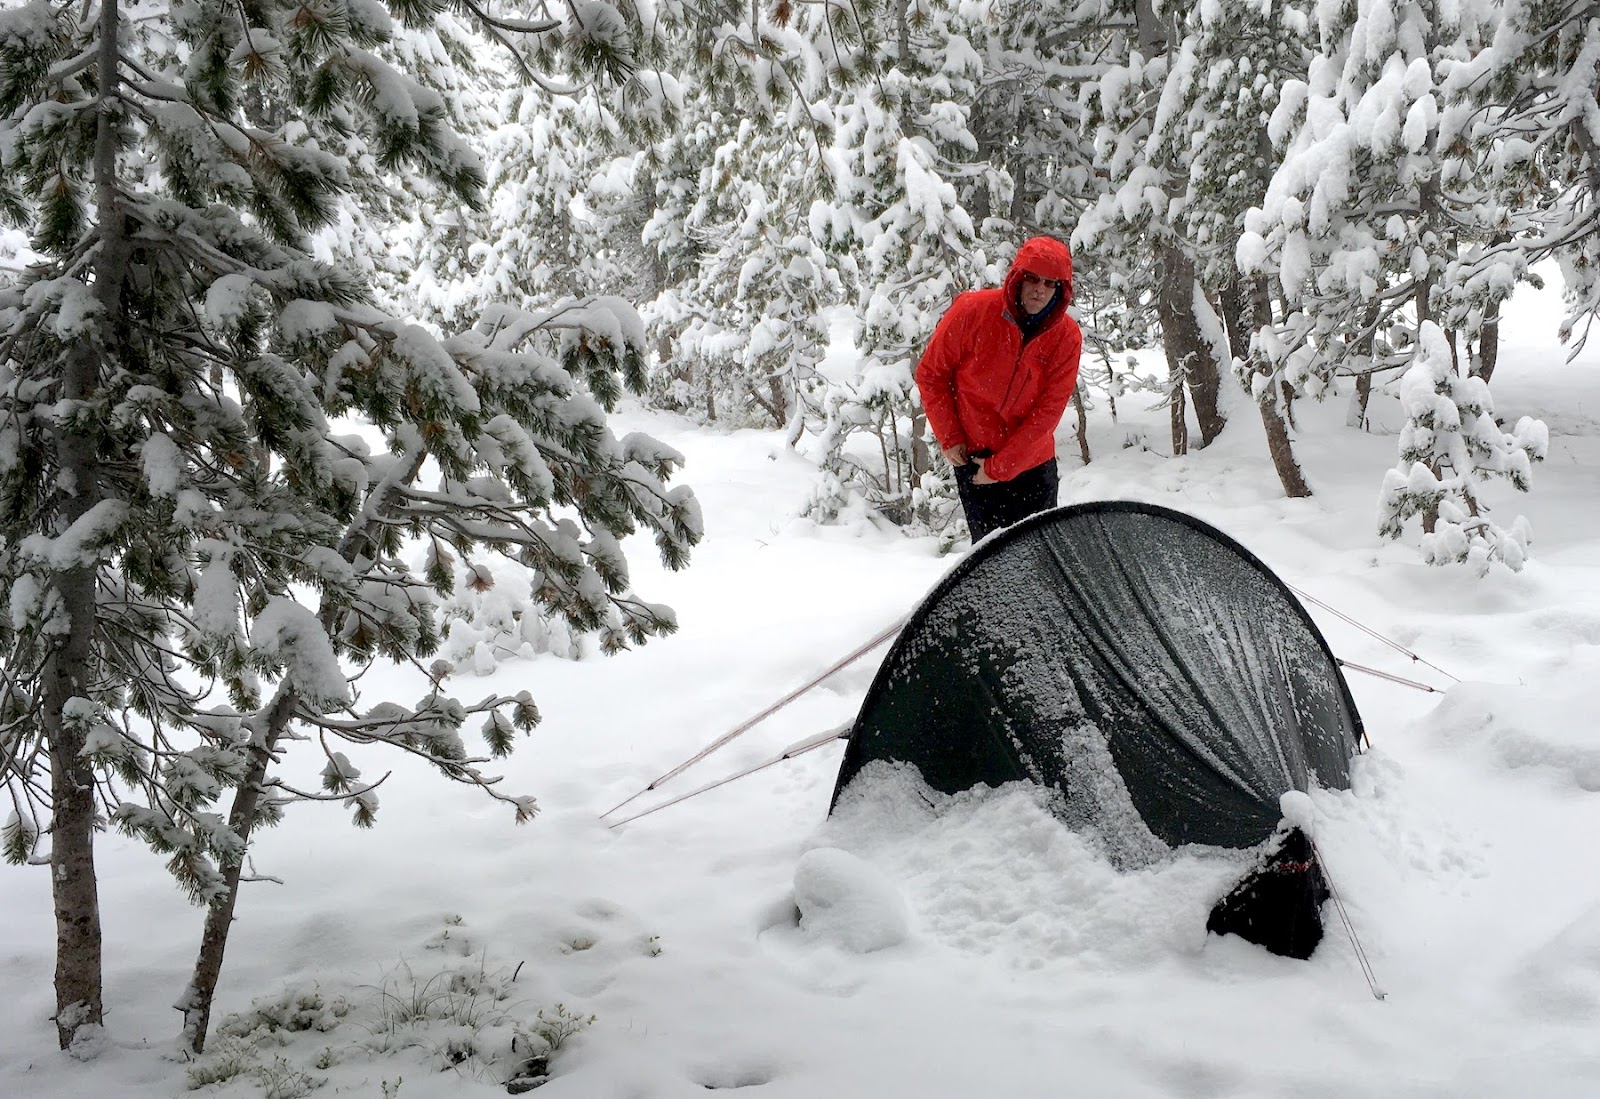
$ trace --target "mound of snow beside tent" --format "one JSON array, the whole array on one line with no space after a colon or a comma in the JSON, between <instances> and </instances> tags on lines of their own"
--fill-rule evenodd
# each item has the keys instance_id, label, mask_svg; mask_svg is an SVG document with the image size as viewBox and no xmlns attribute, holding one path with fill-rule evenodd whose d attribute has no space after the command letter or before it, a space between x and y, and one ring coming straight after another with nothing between
<instances>
[{"instance_id":1,"label":"mound of snow beside tent","mask_svg":"<svg viewBox=\"0 0 1600 1099\"><path fill-rule=\"evenodd\" d=\"M867 862L838 848L818 848L805 853L796 865L794 890L802 929L810 936L834 943L850 951L868 953L904 942L909 932L909 910L897 891Z\"/></svg>"}]
</instances>

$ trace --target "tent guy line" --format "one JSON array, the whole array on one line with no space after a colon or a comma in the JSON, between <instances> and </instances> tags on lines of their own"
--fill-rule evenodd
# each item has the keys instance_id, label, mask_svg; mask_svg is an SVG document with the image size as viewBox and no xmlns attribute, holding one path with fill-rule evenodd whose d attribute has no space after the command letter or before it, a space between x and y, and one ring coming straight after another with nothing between
<instances>
[{"instance_id":1,"label":"tent guy line","mask_svg":"<svg viewBox=\"0 0 1600 1099\"><path fill-rule=\"evenodd\" d=\"M1411 661L1422 664L1456 682L1460 682L1459 678L1423 658L1418 654L1396 641L1387 637L1327 603L1292 585L1286 585L1297 597L1322 609L1373 638L1407 656ZM1362 670L1367 670L1357 666L1347 665Z\"/></svg>"},{"instance_id":2,"label":"tent guy line","mask_svg":"<svg viewBox=\"0 0 1600 1099\"><path fill-rule=\"evenodd\" d=\"M1439 689L1420 682L1367 666L1347 661L1341 658L1336 661L1343 668L1360 672L1413 688L1426 693L1442 693Z\"/></svg>"},{"instance_id":3,"label":"tent guy line","mask_svg":"<svg viewBox=\"0 0 1600 1099\"><path fill-rule=\"evenodd\" d=\"M600 815L600 819L610 816L644 794L652 791L736 738L874 649L897 635L909 619L906 615L821 673L715 740L695 755L658 777L641 790Z\"/></svg>"},{"instance_id":4,"label":"tent guy line","mask_svg":"<svg viewBox=\"0 0 1600 1099\"><path fill-rule=\"evenodd\" d=\"M711 782L630 816L610 823L608 827L614 829L663 809L753 774L782 762L816 750L836 740L846 739L853 721L844 723L819 736L799 742L773 757L765 761Z\"/></svg>"}]
</instances>

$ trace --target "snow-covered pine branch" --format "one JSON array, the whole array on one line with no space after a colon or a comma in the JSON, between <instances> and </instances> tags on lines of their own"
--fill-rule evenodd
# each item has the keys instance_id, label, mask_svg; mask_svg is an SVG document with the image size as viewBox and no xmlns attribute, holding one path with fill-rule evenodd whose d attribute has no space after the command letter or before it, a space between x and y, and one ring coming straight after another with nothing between
<instances>
[{"instance_id":1,"label":"snow-covered pine branch","mask_svg":"<svg viewBox=\"0 0 1600 1099\"><path fill-rule=\"evenodd\" d=\"M1502 478L1521 492L1530 489L1532 464L1543 460L1548 451L1548 431L1543 423L1523 416L1510 433L1496 425L1488 384L1481 379L1463 374L1442 329L1432 322L1423 322L1414 363L1400 381L1400 400L1407 420L1400 433L1398 464L1385 475L1379 503L1379 532L1390 538L1400 538L1412 518L1422 521L1421 554L1429 564L1464 563L1481 575L1497 562L1519 571L1526 560L1532 532L1521 516L1505 527L1491 520L1481 492L1485 481Z\"/></svg>"}]
</instances>

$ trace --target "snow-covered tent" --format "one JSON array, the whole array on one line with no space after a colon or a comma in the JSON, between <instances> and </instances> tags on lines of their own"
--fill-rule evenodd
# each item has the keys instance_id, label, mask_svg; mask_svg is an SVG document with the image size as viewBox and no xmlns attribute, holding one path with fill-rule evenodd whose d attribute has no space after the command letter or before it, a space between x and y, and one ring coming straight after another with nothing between
<instances>
[{"instance_id":1,"label":"snow-covered tent","mask_svg":"<svg viewBox=\"0 0 1600 1099\"><path fill-rule=\"evenodd\" d=\"M1059 791L1057 812L1071 827L1095 835L1115 862L1134 866L1183 843L1248 848L1264 844L1262 866L1213 911L1211 927L1244 935L1278 952L1307 956L1321 936L1318 908L1327 888L1303 835L1282 825L1281 796L1289 791L1348 787L1349 764L1361 734L1360 718L1336 660L1308 615L1283 582L1240 544L1201 521L1170 509L1130 502L1100 502L1044 512L979 544L927 597L902 630L863 702L842 762L833 801L863 769L876 762L913 764L928 785L945 793L1027 779Z\"/></svg>"}]
</instances>

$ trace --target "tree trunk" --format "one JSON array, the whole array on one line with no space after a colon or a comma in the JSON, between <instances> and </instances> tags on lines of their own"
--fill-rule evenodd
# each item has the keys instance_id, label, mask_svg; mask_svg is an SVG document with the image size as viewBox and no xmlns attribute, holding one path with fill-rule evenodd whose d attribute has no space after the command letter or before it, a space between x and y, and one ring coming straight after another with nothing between
<instances>
[{"instance_id":1,"label":"tree trunk","mask_svg":"<svg viewBox=\"0 0 1600 1099\"><path fill-rule=\"evenodd\" d=\"M1027 224L1029 208L1027 200L1028 188L1030 186L1028 165L1026 161L1016 157L1010 167L1013 183L1013 191L1009 211L1010 220L1017 226Z\"/></svg>"},{"instance_id":2,"label":"tree trunk","mask_svg":"<svg viewBox=\"0 0 1600 1099\"><path fill-rule=\"evenodd\" d=\"M50 864L56 932L56 1023L60 1048L69 1050L83 1028L97 1028L103 1021L102 976L102 942L93 841L96 813L95 774L83 756L89 724L69 716L90 697L97 605L96 568L82 566L55 573L53 580L67 622L64 634L47 655L43 679L43 727L49 744L52 807ZM93 429L69 424L57 430L56 444L61 472L56 488L58 534L85 515L98 501L100 490ZM101 348L84 340L67 361L61 390L64 403L92 398L98 387Z\"/></svg>"},{"instance_id":3,"label":"tree trunk","mask_svg":"<svg viewBox=\"0 0 1600 1099\"><path fill-rule=\"evenodd\" d=\"M192 979L175 1007L183 1013L183 1042L196 1053L203 1052L212 1007L238 897L238 889L251 834L259 815L260 801L274 753L297 708L300 696L291 688L282 685L273 699L258 715L258 729L254 729L250 769L236 791L229 817L229 827L241 841L239 860L221 866L227 891L209 907ZM374 517L349 527L341 539L336 552L348 562L373 553L374 529L400 487L414 481L429 454L426 445L414 444L386 482L374 487L364 514ZM324 598L318 616L324 632L332 633L340 608Z\"/></svg>"},{"instance_id":4,"label":"tree trunk","mask_svg":"<svg viewBox=\"0 0 1600 1099\"><path fill-rule=\"evenodd\" d=\"M1076 436L1079 446L1081 459L1084 466L1090 465L1091 455L1087 435L1087 418L1081 390L1076 390L1073 395L1072 402L1075 411L1076 425Z\"/></svg>"},{"instance_id":5,"label":"tree trunk","mask_svg":"<svg viewBox=\"0 0 1600 1099\"><path fill-rule=\"evenodd\" d=\"M55 577L69 625L65 640L49 655L44 676L44 730L49 739L52 807L50 864L56 932L56 1023L60 1048L69 1050L83 1027L98 1027L103 1021L102 976L102 944L94 850L95 794L93 769L82 757L87 728L64 719L72 703L89 695L86 682L92 657L95 605L95 579L93 569L81 568Z\"/></svg>"},{"instance_id":6,"label":"tree trunk","mask_svg":"<svg viewBox=\"0 0 1600 1099\"><path fill-rule=\"evenodd\" d=\"M1112 356L1105 348L1104 344L1096 341L1097 350L1105 364L1107 372L1107 384L1106 389L1108 413L1114 425L1118 422L1118 416L1116 402L1116 395L1120 387L1120 378L1117 372L1117 365Z\"/></svg>"},{"instance_id":7,"label":"tree trunk","mask_svg":"<svg viewBox=\"0 0 1600 1099\"><path fill-rule=\"evenodd\" d=\"M1439 176L1435 175L1418 184L1419 209L1424 225L1431 228L1437 225L1440 196ZM1417 281L1414 297L1419 335L1422 324L1432 322L1436 323L1431 300L1431 289L1434 284L1434 277L1430 266L1429 273ZM1428 534L1435 533L1439 515L1436 497L1434 502L1425 507L1421 516L1423 531ZM1436 479L1443 472L1437 461L1426 463Z\"/></svg>"},{"instance_id":8,"label":"tree trunk","mask_svg":"<svg viewBox=\"0 0 1600 1099\"><path fill-rule=\"evenodd\" d=\"M1369 429L1368 414L1372 385L1372 373L1368 371L1357 375L1350 413L1347 417L1347 425L1365 431Z\"/></svg>"},{"instance_id":9,"label":"tree trunk","mask_svg":"<svg viewBox=\"0 0 1600 1099\"><path fill-rule=\"evenodd\" d=\"M1001 155L1001 150L991 137L993 127L980 104L973 104L969 122L969 130L975 135L977 143L977 162L992 165ZM987 176L971 187L964 197L964 204L974 224L980 227L992 216L994 202Z\"/></svg>"},{"instance_id":10,"label":"tree trunk","mask_svg":"<svg viewBox=\"0 0 1600 1099\"><path fill-rule=\"evenodd\" d=\"M1202 448L1214 440L1226 424L1218 407L1220 371L1215 355L1196 322L1195 295L1198 291L1193 260L1175 240L1158 243L1157 261L1160 271L1157 293L1157 313L1170 371L1186 378L1201 434ZM1134 7L1138 46L1148 59L1170 53L1175 34L1175 11L1157 12L1153 0L1136 0ZM1179 431L1174 423L1175 442Z\"/></svg>"},{"instance_id":11,"label":"tree trunk","mask_svg":"<svg viewBox=\"0 0 1600 1099\"><path fill-rule=\"evenodd\" d=\"M1154 0L1135 0L1134 8L1137 39L1139 48L1147 63L1158 55L1167 52L1170 40L1170 29L1155 9Z\"/></svg>"},{"instance_id":12,"label":"tree trunk","mask_svg":"<svg viewBox=\"0 0 1600 1099\"><path fill-rule=\"evenodd\" d=\"M1304 498L1312 496L1312 492L1304 477L1292 450L1292 443L1287 426L1269 386L1267 396L1258 403L1263 424L1266 430L1267 441L1270 455L1286 496L1290 498Z\"/></svg>"},{"instance_id":13,"label":"tree trunk","mask_svg":"<svg viewBox=\"0 0 1600 1099\"><path fill-rule=\"evenodd\" d=\"M795 386L794 392L790 396L790 416L789 421L785 428L785 444L788 449L795 450L804 433L806 424L806 411L804 402L799 393L798 386Z\"/></svg>"},{"instance_id":14,"label":"tree trunk","mask_svg":"<svg viewBox=\"0 0 1600 1099\"><path fill-rule=\"evenodd\" d=\"M782 430L788 425L790 410L788 406L787 396L780 376L773 375L768 377L768 385L770 400L769 410L774 420L775 429Z\"/></svg>"},{"instance_id":15,"label":"tree trunk","mask_svg":"<svg viewBox=\"0 0 1600 1099\"><path fill-rule=\"evenodd\" d=\"M1474 365L1473 374L1488 384L1492 379L1498 360L1498 338L1500 323L1500 300L1495 300L1487 308L1479 334L1478 354Z\"/></svg>"},{"instance_id":16,"label":"tree trunk","mask_svg":"<svg viewBox=\"0 0 1600 1099\"><path fill-rule=\"evenodd\" d=\"M1272 384L1266 384L1257 402L1265 431L1271 460L1287 498L1308 498L1312 493L1293 452L1289 425L1278 402L1278 392ZM1253 313L1254 326L1259 329L1272 322L1272 306L1269 287L1265 278L1257 278L1252 283L1248 299Z\"/></svg>"},{"instance_id":17,"label":"tree trunk","mask_svg":"<svg viewBox=\"0 0 1600 1099\"><path fill-rule=\"evenodd\" d=\"M1213 349L1204 335L1196 318L1195 297L1199 290L1192 261L1176 243L1162 246L1157 310L1165 353L1174 377L1182 377L1188 386L1201 436L1200 447L1208 446L1220 433L1225 424L1218 405L1220 389L1220 369Z\"/></svg>"},{"instance_id":18,"label":"tree trunk","mask_svg":"<svg viewBox=\"0 0 1600 1099\"><path fill-rule=\"evenodd\" d=\"M192 978L176 1006L183 1014L182 1042L196 1054L203 1053L212 1007L237 902L243 863L242 857L221 867L227 891L209 906ZM250 769L235 793L229 817L229 828L241 841L241 850L246 850L257 816L267 774L277 744L295 708L298 696L289 688L281 688L266 712L265 724L252 748Z\"/></svg>"},{"instance_id":19,"label":"tree trunk","mask_svg":"<svg viewBox=\"0 0 1600 1099\"><path fill-rule=\"evenodd\" d=\"M1256 329L1253 312L1244 278L1237 274L1224 286L1219 296L1222 317L1231 355L1237 360L1249 361L1251 340Z\"/></svg>"},{"instance_id":20,"label":"tree trunk","mask_svg":"<svg viewBox=\"0 0 1600 1099\"><path fill-rule=\"evenodd\" d=\"M1356 376L1356 383L1350 410L1346 418L1346 424L1364 431L1368 429L1368 411L1372 388L1372 379L1377 367L1377 331L1381 317L1381 306L1375 300L1364 312L1356 342L1352 343L1351 350L1359 354L1365 366ZM1364 350L1360 345L1363 341L1365 345Z\"/></svg>"},{"instance_id":21,"label":"tree trunk","mask_svg":"<svg viewBox=\"0 0 1600 1099\"><path fill-rule=\"evenodd\" d=\"M50 746L52 811L50 860L57 945L55 979L57 1032L60 1047L68 1050L87 1028L98 1028L103 1020L102 941L93 840L96 806L94 769L82 756L89 727L70 715L91 696L97 608L97 569L89 564L57 572L53 578L65 617L66 632L46 657L42 722ZM123 284L130 253L118 189L119 4L106 0L101 7L97 58L99 93L93 173L99 250L92 271L92 288L101 312L96 340L81 342L65 362L60 393L65 404L90 400L98 393L103 357L115 357L124 335ZM94 427L70 422L56 429L55 443L61 469L54 492L60 532L96 507L102 493Z\"/></svg>"},{"instance_id":22,"label":"tree trunk","mask_svg":"<svg viewBox=\"0 0 1600 1099\"><path fill-rule=\"evenodd\" d=\"M1186 402L1182 375L1173 377L1169 390L1169 409L1172 450L1174 457L1188 454L1188 435L1186 421Z\"/></svg>"},{"instance_id":23,"label":"tree trunk","mask_svg":"<svg viewBox=\"0 0 1600 1099\"><path fill-rule=\"evenodd\" d=\"M911 449L912 473L919 483L922 476L931 470L932 466L931 450L927 444L925 437L927 433L925 416L920 410L912 414L911 431Z\"/></svg>"},{"instance_id":24,"label":"tree trunk","mask_svg":"<svg viewBox=\"0 0 1600 1099\"><path fill-rule=\"evenodd\" d=\"M786 401L779 378L769 375L764 380L769 394L764 398L760 392L761 380L757 380L756 384L745 389L745 395L752 404L772 420L776 429L783 430L788 422Z\"/></svg>"}]
</instances>

